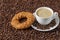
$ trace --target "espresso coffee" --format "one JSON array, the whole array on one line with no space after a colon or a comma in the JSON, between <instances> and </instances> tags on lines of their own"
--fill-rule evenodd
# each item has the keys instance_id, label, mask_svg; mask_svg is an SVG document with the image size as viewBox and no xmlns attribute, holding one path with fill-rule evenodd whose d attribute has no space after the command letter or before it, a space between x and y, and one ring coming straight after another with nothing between
<instances>
[{"instance_id":1,"label":"espresso coffee","mask_svg":"<svg viewBox=\"0 0 60 40\"><path fill-rule=\"evenodd\" d=\"M40 17L47 18L51 16L52 14L50 10L46 9L40 9L37 11L37 15Z\"/></svg>"}]
</instances>

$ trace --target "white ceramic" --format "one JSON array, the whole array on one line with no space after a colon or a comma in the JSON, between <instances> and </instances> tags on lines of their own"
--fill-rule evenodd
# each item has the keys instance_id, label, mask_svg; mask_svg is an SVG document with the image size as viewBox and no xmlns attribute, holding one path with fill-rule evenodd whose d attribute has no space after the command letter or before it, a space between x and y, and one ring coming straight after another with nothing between
<instances>
[{"instance_id":1,"label":"white ceramic","mask_svg":"<svg viewBox=\"0 0 60 40\"><path fill-rule=\"evenodd\" d=\"M32 28L33 28L39 31L49 31L56 28L59 24L59 20L58 13L57 12L53 12L53 10L51 8L47 7L41 7L37 9L33 14L36 18L36 19L38 22L39 23L42 25L47 25L54 19L55 19L56 25L52 27L50 27L50 29L43 30L41 29L37 29L37 27L36 27L32 25L31 24ZM39 17L37 14L37 12L40 8L41 9L44 8L48 10L50 10L52 15L50 17L46 18Z\"/></svg>"}]
</instances>

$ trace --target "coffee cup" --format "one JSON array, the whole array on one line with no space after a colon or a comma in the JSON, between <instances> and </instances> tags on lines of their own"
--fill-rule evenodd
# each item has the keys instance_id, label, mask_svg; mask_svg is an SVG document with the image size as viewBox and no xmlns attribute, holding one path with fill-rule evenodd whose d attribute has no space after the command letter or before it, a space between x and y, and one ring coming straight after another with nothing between
<instances>
[{"instance_id":1,"label":"coffee cup","mask_svg":"<svg viewBox=\"0 0 60 40\"><path fill-rule=\"evenodd\" d=\"M39 31L49 31L56 28L59 25L59 17L58 17L58 12L53 12L53 10L50 8L49 7L41 7L37 9L33 14L35 17L38 23L40 23L41 25L48 25L49 23L51 23L52 20L55 19L56 25L52 27L50 27L50 29L45 29L45 30L42 30L42 29L37 29L37 27L35 27L35 26L31 25L33 29L33 28ZM47 12L49 11L48 15L50 13L50 16L46 16L46 18L44 18L45 17L43 13L45 13L46 11L47 10ZM41 13L41 16L42 16L41 18L38 14L38 11L40 11L41 12L41 10L43 11L43 13ZM45 10L45 12L43 10ZM47 13L45 15L47 15ZM43 14L43 17L42 14ZM42 10L42 9L44 9ZM47 9L45 10L45 9Z\"/></svg>"}]
</instances>

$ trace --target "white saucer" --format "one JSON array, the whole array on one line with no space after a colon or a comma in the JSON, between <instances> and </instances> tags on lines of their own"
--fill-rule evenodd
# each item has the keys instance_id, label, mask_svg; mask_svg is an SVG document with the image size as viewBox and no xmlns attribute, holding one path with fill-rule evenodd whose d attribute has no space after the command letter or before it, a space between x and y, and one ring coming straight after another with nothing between
<instances>
[{"instance_id":1,"label":"white saucer","mask_svg":"<svg viewBox=\"0 0 60 40\"><path fill-rule=\"evenodd\" d=\"M56 28L57 26L58 28L59 22L59 18L58 16L55 20L56 24L55 26L48 28L50 29L44 29L46 30L42 29L38 29L36 26L32 25L31 26L32 28L38 31L50 31Z\"/></svg>"}]
</instances>

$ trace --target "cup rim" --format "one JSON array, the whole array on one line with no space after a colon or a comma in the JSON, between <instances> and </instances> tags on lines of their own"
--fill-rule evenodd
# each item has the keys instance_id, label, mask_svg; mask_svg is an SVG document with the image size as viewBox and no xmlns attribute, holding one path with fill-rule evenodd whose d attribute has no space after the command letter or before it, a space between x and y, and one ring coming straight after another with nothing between
<instances>
[{"instance_id":1,"label":"cup rim","mask_svg":"<svg viewBox=\"0 0 60 40\"><path fill-rule=\"evenodd\" d=\"M53 10L51 8L47 7L40 7L36 9L38 10L35 11L35 13L37 16L38 17L43 19L47 19L46 18L40 17L37 15L37 11L40 9L45 8L51 11L52 15L50 17L46 17L49 18L53 16Z\"/></svg>"}]
</instances>

